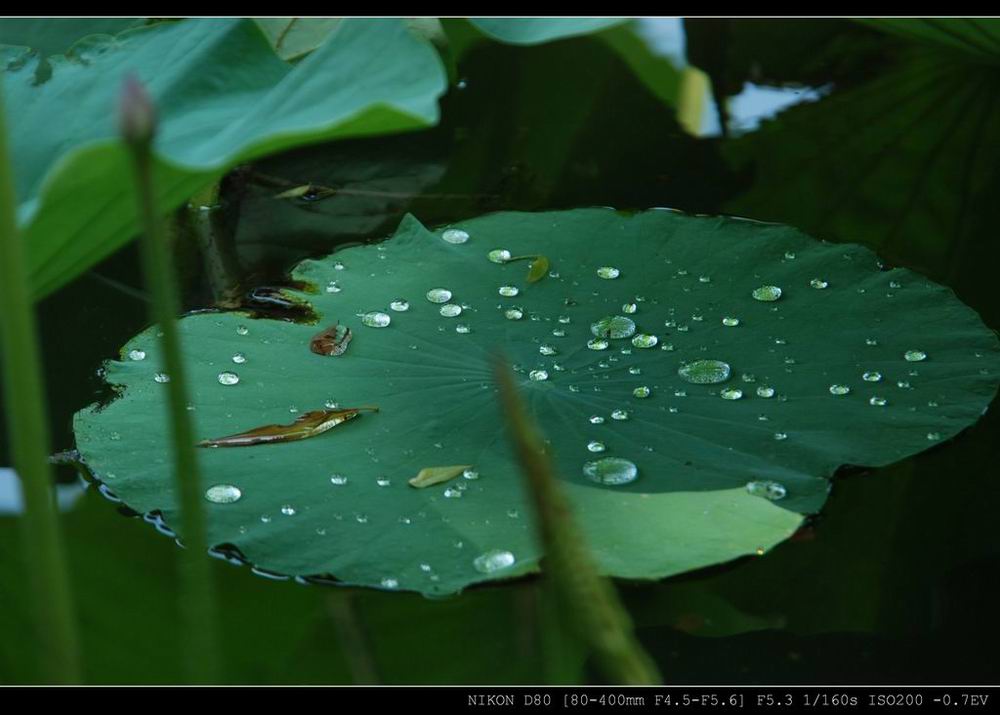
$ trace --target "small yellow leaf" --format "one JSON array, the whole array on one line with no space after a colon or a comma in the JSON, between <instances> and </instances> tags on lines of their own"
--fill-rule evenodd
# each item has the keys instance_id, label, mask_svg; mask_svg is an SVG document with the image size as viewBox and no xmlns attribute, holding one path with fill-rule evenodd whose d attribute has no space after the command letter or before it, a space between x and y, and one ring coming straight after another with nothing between
<instances>
[{"instance_id":1,"label":"small yellow leaf","mask_svg":"<svg viewBox=\"0 0 1000 715\"><path fill-rule=\"evenodd\" d=\"M448 481L458 476L467 469L471 468L472 465L453 465L449 466L428 467L421 469L417 476L409 480L410 485L417 488L423 488Z\"/></svg>"},{"instance_id":2,"label":"small yellow leaf","mask_svg":"<svg viewBox=\"0 0 1000 715\"><path fill-rule=\"evenodd\" d=\"M290 199L299 198L310 192L313 188L311 184L307 184L292 188L275 195L274 199Z\"/></svg>"},{"instance_id":3,"label":"small yellow leaf","mask_svg":"<svg viewBox=\"0 0 1000 715\"><path fill-rule=\"evenodd\" d=\"M547 257L543 255L534 256L534 258L530 264L527 279L529 283L537 282L546 276L549 269L549 261Z\"/></svg>"}]
</instances>

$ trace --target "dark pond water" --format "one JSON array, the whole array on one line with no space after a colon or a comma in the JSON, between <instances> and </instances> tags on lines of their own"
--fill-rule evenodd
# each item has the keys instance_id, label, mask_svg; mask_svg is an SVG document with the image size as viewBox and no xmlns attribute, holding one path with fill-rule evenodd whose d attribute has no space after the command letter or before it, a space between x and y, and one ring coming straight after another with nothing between
<instances>
[{"instance_id":1,"label":"dark pond water","mask_svg":"<svg viewBox=\"0 0 1000 715\"><path fill-rule=\"evenodd\" d=\"M232 181L229 197L240 206L232 249L247 287L280 284L295 261L348 243L378 239L390 233L406 211L430 225L503 209L537 210L599 205L631 210L664 205L698 213L731 213L792 224L830 242L866 242L890 265L909 267L949 286L993 328L1000 326L996 278L1000 246L993 223L998 189L995 129L1000 72L989 66L962 67L939 49L912 44L844 21L700 21L687 25L687 56L711 73L716 96L699 122L705 136L694 137L680 127L675 111L652 94L618 55L597 39L581 38L529 49L483 44L460 66L461 81L444 100L442 125L427 132L331 144L266 160ZM867 683L990 682L996 679L995 648L1000 632L1000 541L996 533L1000 419L993 409L975 426L953 441L886 469L854 470L835 481L830 501L810 527L766 556L651 585L621 584L642 638L670 683ZM266 581L220 562L215 569L221 592L229 677L239 682L343 682L375 675L384 682L537 682L541 675L534 583L475 590L461 598L442 601L366 592L330 599L329 589ZM88 678L96 682L170 682L181 678L175 616L174 544L137 519L119 518L113 505L89 490L66 515L65 525L82 622ZM70 448L72 414L104 394L96 370L148 322L136 251L129 246L39 304L55 448ZM0 517L0 682L20 682L32 676L23 651L26 567L15 556L16 518ZM211 290L196 246L179 245L186 308L210 306ZM263 177L346 188L332 198L278 204ZM934 86L911 82L913 74L934 61L949 67ZM767 107L807 99L753 132ZM357 654L343 619L356 623L368 657ZM0 465L11 463L6 445L0 443ZM730 96L728 117L715 110ZM744 133L718 132L724 122Z\"/></svg>"}]
</instances>

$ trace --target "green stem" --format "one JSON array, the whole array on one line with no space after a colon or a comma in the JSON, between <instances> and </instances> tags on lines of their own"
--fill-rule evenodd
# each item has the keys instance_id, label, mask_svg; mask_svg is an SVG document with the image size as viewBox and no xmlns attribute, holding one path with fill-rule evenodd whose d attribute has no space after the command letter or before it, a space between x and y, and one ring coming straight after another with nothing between
<instances>
[{"instance_id":1,"label":"green stem","mask_svg":"<svg viewBox=\"0 0 1000 715\"><path fill-rule=\"evenodd\" d=\"M527 479L529 493L534 503L537 527L545 550L545 572L563 615L571 631L592 653L600 670L612 683L632 685L661 683L661 677L652 660L635 637L630 618L610 581L600 576L583 536L573 519L568 499L559 484L537 428L526 412L509 367L498 359L495 370L501 403L516 453Z\"/></svg>"},{"instance_id":2,"label":"green stem","mask_svg":"<svg viewBox=\"0 0 1000 715\"><path fill-rule=\"evenodd\" d=\"M48 421L42 378L37 326L28 281L23 248L17 229L15 200L2 99L0 97L0 305L3 309L0 319L0 341L8 428L14 466L22 482L25 512L21 520L23 544L32 588L43 678L52 683L80 683L79 651L66 560L52 490L52 470L47 458L49 451Z\"/></svg>"},{"instance_id":3,"label":"green stem","mask_svg":"<svg viewBox=\"0 0 1000 715\"><path fill-rule=\"evenodd\" d=\"M173 261L155 205L152 170L151 134L147 139L126 141L132 157L140 218L143 229L140 245L144 276L151 296L151 318L160 328L160 349L163 367L170 380L166 385L175 471L175 485L180 497L181 531L186 548L181 553L179 572L183 649L188 683L218 683L219 666L216 610L205 523L201 482L192 427L186 407L188 403L184 365L175 317L181 307L175 288Z\"/></svg>"}]
</instances>

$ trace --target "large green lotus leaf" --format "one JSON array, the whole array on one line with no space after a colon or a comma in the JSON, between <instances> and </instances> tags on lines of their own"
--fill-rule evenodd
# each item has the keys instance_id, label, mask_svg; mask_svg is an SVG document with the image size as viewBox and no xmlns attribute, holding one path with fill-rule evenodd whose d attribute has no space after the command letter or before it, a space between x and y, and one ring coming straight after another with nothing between
<instances>
[{"instance_id":1,"label":"large green lotus leaf","mask_svg":"<svg viewBox=\"0 0 1000 715\"><path fill-rule=\"evenodd\" d=\"M51 76L43 82L31 62L16 64L3 74L20 219L36 294L47 294L127 241L136 232L135 203L127 158L116 134L115 113L122 76L135 72L147 85L160 113L160 128L155 147L159 206L165 211L177 207L200 187L236 164L294 146L341 137L393 132L434 124L438 117L437 99L446 86L443 68L433 47L396 20L348 20L321 47L293 67L278 58L260 29L250 20L203 20L160 24L76 45L71 55L50 58Z\"/></svg>"},{"instance_id":2,"label":"large green lotus leaf","mask_svg":"<svg viewBox=\"0 0 1000 715\"><path fill-rule=\"evenodd\" d=\"M80 39L95 34L110 35L144 24L147 20L140 18L91 17L87 18L43 18L7 17L0 20L0 45L27 47L36 50L43 55L63 54Z\"/></svg>"},{"instance_id":3,"label":"large green lotus leaf","mask_svg":"<svg viewBox=\"0 0 1000 715\"><path fill-rule=\"evenodd\" d=\"M995 63L1000 55L1000 22L995 18L878 18L859 21L883 31L961 51Z\"/></svg>"},{"instance_id":4,"label":"large green lotus leaf","mask_svg":"<svg viewBox=\"0 0 1000 715\"><path fill-rule=\"evenodd\" d=\"M482 32L496 39L513 44L535 44L599 31L622 23L625 19L607 18L474 18L469 21Z\"/></svg>"},{"instance_id":5,"label":"large green lotus leaf","mask_svg":"<svg viewBox=\"0 0 1000 715\"><path fill-rule=\"evenodd\" d=\"M794 106L723 148L736 166L755 175L751 189L727 205L728 210L767 219L789 221L820 236L875 245L889 258L908 253L910 264L956 276L969 245L994 233L989 217L999 197L995 156L1000 137L996 98L1000 72L994 62L985 62L978 56L943 48L938 44L886 40L892 57L885 70L858 85L837 89L819 101ZM843 46L842 55L852 52L851 44Z\"/></svg>"},{"instance_id":6,"label":"large green lotus leaf","mask_svg":"<svg viewBox=\"0 0 1000 715\"><path fill-rule=\"evenodd\" d=\"M544 213L499 213L461 223L469 240L453 244L408 216L390 241L348 249L298 266L292 276L317 287L298 296L311 302L323 326L340 321L355 337L342 357L321 357L308 350L315 326L223 313L200 313L181 320L196 434L211 439L267 424L285 423L332 400L345 407L379 407L320 436L299 442L200 451L204 485L235 484L243 497L230 504L208 504L210 542L234 545L258 567L295 575L330 574L348 583L448 593L473 583L533 571L541 555L531 529L530 512L497 406L491 371L492 357L504 353L516 368L524 398L545 432L576 514L603 572L624 578L658 578L765 551L792 534L825 501L830 477L840 465L885 465L950 438L977 419L995 392L1000 359L997 338L949 290L905 269L882 270L874 253L860 246L822 244L789 227L726 218L692 217L665 210L626 215L606 208ZM174 495L155 327L135 337L107 367L107 378L121 393L116 401L78 413L75 426L79 448L93 471L137 511L161 510L170 524L179 523ZM658 343L649 349L615 338L604 351L588 348L593 322L623 314ZM623 487L598 484L584 475L584 464L609 456L633 461L639 477ZM472 464L480 476L416 490L406 482L425 467ZM732 376L720 384L690 384L677 374L681 365L706 358L727 362ZM552 272L536 283L527 283L528 261L492 262L486 255L499 247L516 256L545 254ZM511 552L513 564L485 573L475 567L477 556L496 550ZM433 288L447 288L462 314L450 318L424 296ZM750 492L747 483L760 480L779 482L787 495L773 501ZM765 284L783 289L778 301L757 301L751 293ZM387 327L366 327L361 316L376 311L392 319ZM238 373L238 384L220 384L221 372ZM125 358L132 349L146 351L143 361ZM516 297L500 295L501 285L518 288ZM389 308L399 299L409 302L406 312ZM850 388L849 394L831 394L831 384Z\"/></svg>"}]
</instances>

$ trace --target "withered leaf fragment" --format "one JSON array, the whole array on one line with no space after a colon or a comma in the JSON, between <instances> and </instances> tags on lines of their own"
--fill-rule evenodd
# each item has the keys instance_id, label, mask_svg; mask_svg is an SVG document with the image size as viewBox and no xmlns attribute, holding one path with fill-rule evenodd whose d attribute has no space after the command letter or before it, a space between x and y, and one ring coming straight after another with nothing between
<instances>
[{"instance_id":1,"label":"withered leaf fragment","mask_svg":"<svg viewBox=\"0 0 1000 715\"><path fill-rule=\"evenodd\" d=\"M196 444L200 447L239 447L301 440L319 435L345 422L358 416L361 411L378 412L378 407L366 407L331 409L311 411L303 414L292 423L287 425L267 425L244 432L220 438L202 440Z\"/></svg>"},{"instance_id":2,"label":"withered leaf fragment","mask_svg":"<svg viewBox=\"0 0 1000 715\"><path fill-rule=\"evenodd\" d=\"M539 254L527 255L512 257L503 262L508 263L525 260L530 261L528 273L526 278L528 283L534 283L539 281L547 275L550 264L549 260L546 256Z\"/></svg>"},{"instance_id":3,"label":"withered leaf fragment","mask_svg":"<svg viewBox=\"0 0 1000 715\"><path fill-rule=\"evenodd\" d=\"M312 191L312 186L309 184L294 187L279 193L274 196L275 199L286 199L299 198Z\"/></svg>"},{"instance_id":4,"label":"withered leaf fragment","mask_svg":"<svg viewBox=\"0 0 1000 715\"><path fill-rule=\"evenodd\" d=\"M537 282L546 276L549 268L549 261L547 257L543 255L539 255L534 258L530 264L527 279L528 283L533 283Z\"/></svg>"},{"instance_id":5,"label":"withered leaf fragment","mask_svg":"<svg viewBox=\"0 0 1000 715\"><path fill-rule=\"evenodd\" d=\"M471 468L472 465L454 465L446 466L428 467L421 469L417 476L409 480L410 485L417 488L422 488L448 481L460 475L467 469Z\"/></svg>"},{"instance_id":6,"label":"withered leaf fragment","mask_svg":"<svg viewBox=\"0 0 1000 715\"><path fill-rule=\"evenodd\" d=\"M340 326L338 322L313 336L310 343L310 350L317 354L327 356L339 356L345 353L352 338L352 334L350 328L346 326Z\"/></svg>"}]
</instances>

